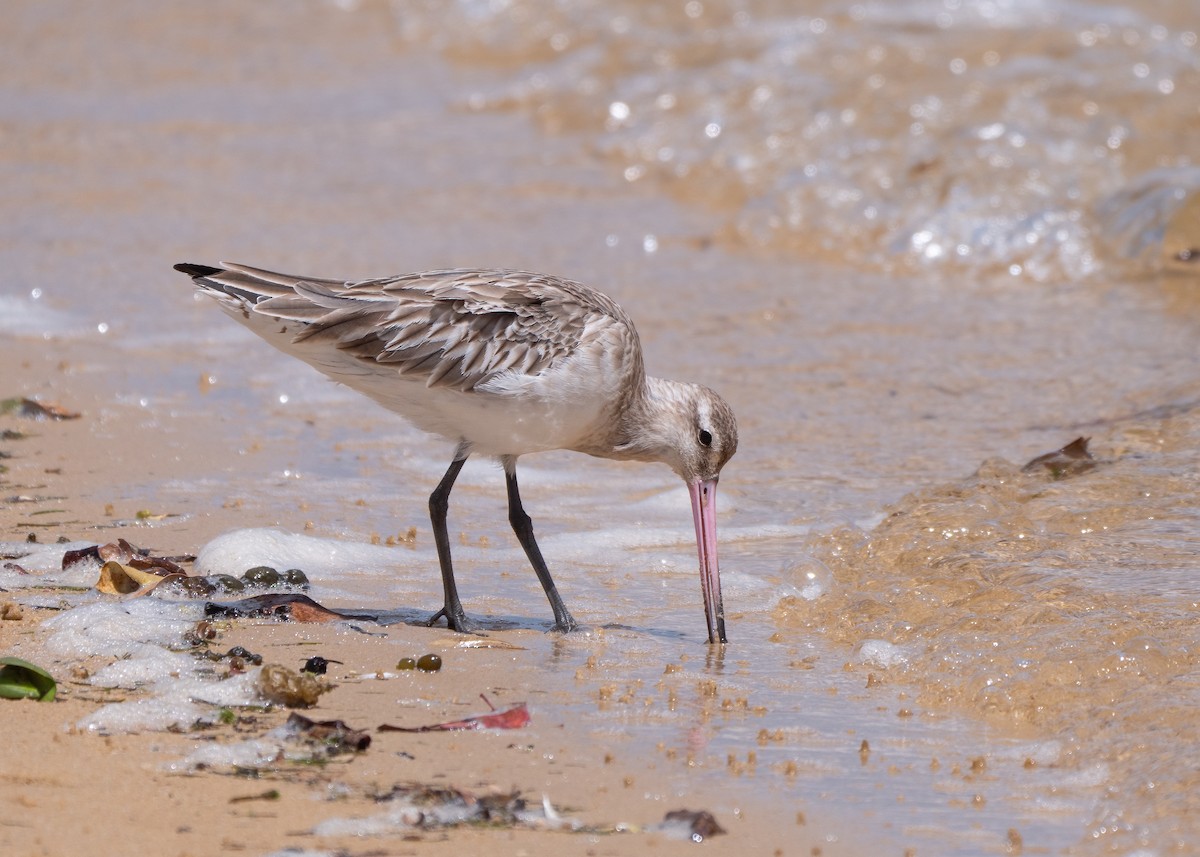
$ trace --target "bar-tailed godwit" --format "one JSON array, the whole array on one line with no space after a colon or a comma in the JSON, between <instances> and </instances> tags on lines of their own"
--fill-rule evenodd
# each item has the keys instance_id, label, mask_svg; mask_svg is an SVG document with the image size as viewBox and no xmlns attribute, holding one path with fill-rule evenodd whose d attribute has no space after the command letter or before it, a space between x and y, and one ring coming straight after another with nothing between
<instances>
[{"instance_id":1,"label":"bar-tailed godwit","mask_svg":"<svg viewBox=\"0 0 1200 857\"><path fill-rule=\"evenodd\" d=\"M448 497L461 468L472 452L499 458L506 475L510 523L548 597L558 631L577 627L556 589L519 496L515 462L521 454L562 448L611 459L663 462L687 483L692 506L709 643L726 641L717 552L716 495L719 473L738 447L736 421L729 404L707 387L646 376L638 334L630 317L611 298L580 284L552 276L505 270L444 270L351 282L287 275L225 262L220 267L184 263L174 267L191 277L200 292L215 299L224 311L276 347L407 418L418 427L457 443L451 464L428 501L444 586L444 605L429 623L444 617L452 630L477 631L463 610L454 580L447 529Z\"/></svg>"}]
</instances>

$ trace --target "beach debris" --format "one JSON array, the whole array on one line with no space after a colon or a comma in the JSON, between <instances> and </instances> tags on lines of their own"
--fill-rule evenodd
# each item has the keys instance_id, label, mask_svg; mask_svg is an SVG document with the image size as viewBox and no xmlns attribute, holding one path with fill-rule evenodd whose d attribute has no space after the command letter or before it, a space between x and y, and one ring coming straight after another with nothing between
<instances>
[{"instance_id":1,"label":"beach debris","mask_svg":"<svg viewBox=\"0 0 1200 857\"><path fill-rule=\"evenodd\" d=\"M100 563L102 567L96 589L107 594L144 596L162 583L168 583L167 591L186 598L206 598L217 592L232 594L243 592L247 586L306 588L310 585L307 576L301 569L290 569L282 573L264 565L247 570L240 579L229 574L189 575L179 562L194 560L194 557L160 557L151 555L150 550L132 545L123 538L103 545L91 545L63 552L62 569L67 570L81 563ZM332 621L343 617L335 615L310 600L300 600L294 610L288 610L287 617L299 621ZM246 606L250 611L277 612L281 609L280 603Z\"/></svg>"},{"instance_id":2,"label":"beach debris","mask_svg":"<svg viewBox=\"0 0 1200 857\"><path fill-rule=\"evenodd\" d=\"M96 591L108 595L131 595L135 598L139 598L152 592L163 583L170 580L183 579L188 576L180 571L165 573L160 569L153 567L148 570L120 563L114 559L110 559L100 567L100 576L95 586Z\"/></svg>"},{"instance_id":3,"label":"beach debris","mask_svg":"<svg viewBox=\"0 0 1200 857\"><path fill-rule=\"evenodd\" d=\"M286 585L299 587L305 589L309 588L309 580L306 574L302 569L294 568L283 571L283 581Z\"/></svg>"},{"instance_id":4,"label":"beach debris","mask_svg":"<svg viewBox=\"0 0 1200 857\"><path fill-rule=\"evenodd\" d=\"M518 790L475 792L455 787L416 783L396 784L386 792L374 794L376 802L388 805L388 813L375 818L363 820L333 819L323 823L314 831L318 835L336 835L340 833L355 833L354 826L367 822L370 832L386 832L390 830L419 829L428 830L468 824L494 827L573 831L584 830L582 823L557 813L546 796L539 801L526 799Z\"/></svg>"},{"instance_id":5,"label":"beach debris","mask_svg":"<svg viewBox=\"0 0 1200 857\"><path fill-rule=\"evenodd\" d=\"M187 629L183 635L183 641L192 648L203 646L217 638L220 632L216 623L210 620L206 619L200 621L192 628Z\"/></svg>"},{"instance_id":6,"label":"beach debris","mask_svg":"<svg viewBox=\"0 0 1200 857\"><path fill-rule=\"evenodd\" d=\"M25 660L14 657L1 657L0 662L0 698L11 699L34 699L45 702L54 701L57 688L56 680L44 668Z\"/></svg>"},{"instance_id":7,"label":"beach debris","mask_svg":"<svg viewBox=\"0 0 1200 857\"><path fill-rule=\"evenodd\" d=\"M417 659L416 664L417 669L426 672L436 672L441 670L442 666L442 658L438 655L434 653L428 653Z\"/></svg>"},{"instance_id":8,"label":"beach debris","mask_svg":"<svg viewBox=\"0 0 1200 857\"><path fill-rule=\"evenodd\" d=\"M205 605L205 613L209 616L234 617L270 617L301 622L315 622L319 623L352 620L377 621L377 616L371 615L341 613L325 607L306 595L298 593L279 593L255 596L232 602L210 602Z\"/></svg>"},{"instance_id":9,"label":"beach debris","mask_svg":"<svg viewBox=\"0 0 1200 857\"><path fill-rule=\"evenodd\" d=\"M179 517L179 513L156 512L148 509L141 509L136 511L135 515L135 519L140 522L150 521L151 522L158 522L173 517Z\"/></svg>"},{"instance_id":10,"label":"beach debris","mask_svg":"<svg viewBox=\"0 0 1200 857\"><path fill-rule=\"evenodd\" d=\"M205 657L214 661L228 660L231 671L236 672L244 671L248 665L257 666L263 664L263 657L259 654L251 652L239 645L231 647L226 653L206 652Z\"/></svg>"},{"instance_id":11,"label":"beach debris","mask_svg":"<svg viewBox=\"0 0 1200 857\"><path fill-rule=\"evenodd\" d=\"M426 672L438 672L442 667L442 658L438 655L434 653L428 653L417 658L411 657L404 657L399 660L396 667L397 670L418 670Z\"/></svg>"},{"instance_id":12,"label":"beach debris","mask_svg":"<svg viewBox=\"0 0 1200 857\"><path fill-rule=\"evenodd\" d=\"M243 573L241 578L245 585L266 588L272 588L284 586L291 586L301 588L309 588L309 579L303 570L294 568L281 572L271 566L261 565L248 569Z\"/></svg>"},{"instance_id":13,"label":"beach debris","mask_svg":"<svg viewBox=\"0 0 1200 857\"><path fill-rule=\"evenodd\" d=\"M459 640L439 641L456 648L473 649L492 649L525 650L525 647L509 642L492 638L475 638L466 640Z\"/></svg>"},{"instance_id":14,"label":"beach debris","mask_svg":"<svg viewBox=\"0 0 1200 857\"><path fill-rule=\"evenodd\" d=\"M161 576L176 574L186 576L186 571L175 561L182 558L153 557L148 549L138 548L122 538L114 542L102 545L93 545L63 552L62 569L67 570L82 562L95 562L102 563L113 561L144 571L153 571Z\"/></svg>"},{"instance_id":15,"label":"beach debris","mask_svg":"<svg viewBox=\"0 0 1200 857\"><path fill-rule=\"evenodd\" d=\"M14 602L3 602L0 606L0 620L21 621L24 617L24 613L22 607L18 604Z\"/></svg>"},{"instance_id":16,"label":"beach debris","mask_svg":"<svg viewBox=\"0 0 1200 857\"><path fill-rule=\"evenodd\" d=\"M255 801L275 801L281 798L280 790L272 788L256 794L236 796L230 798L228 803L241 803Z\"/></svg>"},{"instance_id":17,"label":"beach debris","mask_svg":"<svg viewBox=\"0 0 1200 857\"><path fill-rule=\"evenodd\" d=\"M492 713L470 717L463 719L416 727L403 727L384 724L378 727L379 732L418 732L493 729L516 729L525 727L530 723L531 719L526 703L520 702L502 711L497 711L484 694L479 694Z\"/></svg>"},{"instance_id":18,"label":"beach debris","mask_svg":"<svg viewBox=\"0 0 1200 857\"><path fill-rule=\"evenodd\" d=\"M246 585L244 581L231 575L225 574L213 574L204 579L215 588L213 591L219 590L225 593L239 593L244 591Z\"/></svg>"},{"instance_id":19,"label":"beach debris","mask_svg":"<svg viewBox=\"0 0 1200 857\"><path fill-rule=\"evenodd\" d=\"M258 693L268 701L291 708L308 707L315 705L321 695L334 687L311 673L298 672L280 664L267 664L262 667L256 683Z\"/></svg>"},{"instance_id":20,"label":"beach debris","mask_svg":"<svg viewBox=\"0 0 1200 857\"><path fill-rule=\"evenodd\" d=\"M282 578L278 571L274 568L264 565L250 568L243 573L242 578L247 584L268 588L276 586L281 582Z\"/></svg>"},{"instance_id":21,"label":"beach debris","mask_svg":"<svg viewBox=\"0 0 1200 857\"><path fill-rule=\"evenodd\" d=\"M387 809L381 814L365 818L330 818L318 824L312 831L317 836L378 836L413 830L435 830L463 825L484 826L496 829L526 829L592 834L620 834L659 833L667 837L699 843L726 832L710 812L681 809L667 812L662 822L645 825L626 823L598 825L586 824L556 809L546 794L539 800L527 798L517 789L507 790L491 786L474 791L450 785L406 782L399 783L384 791L367 791L366 796Z\"/></svg>"},{"instance_id":22,"label":"beach debris","mask_svg":"<svg viewBox=\"0 0 1200 857\"><path fill-rule=\"evenodd\" d=\"M342 664L343 662L319 656L313 656L306 660L301 670L303 672L310 673L316 675L326 675L329 664Z\"/></svg>"},{"instance_id":23,"label":"beach debris","mask_svg":"<svg viewBox=\"0 0 1200 857\"><path fill-rule=\"evenodd\" d=\"M141 586L141 582L133 576L134 570L114 560L104 563L100 570L99 578L94 585L95 589L104 594L131 594L137 591ZM160 580L157 576L149 575Z\"/></svg>"},{"instance_id":24,"label":"beach debris","mask_svg":"<svg viewBox=\"0 0 1200 857\"><path fill-rule=\"evenodd\" d=\"M155 572L139 569L131 565L125 565L115 560L109 560L101 567L99 577L93 588L104 594L130 595L138 598L147 595L164 582L172 579L187 577L183 573L163 575Z\"/></svg>"},{"instance_id":25,"label":"beach debris","mask_svg":"<svg viewBox=\"0 0 1200 857\"><path fill-rule=\"evenodd\" d=\"M355 729L341 720L315 721L292 711L285 722L258 737L241 741L204 743L173 766L177 770L216 770L244 774L250 771L276 769L283 763L306 764L320 763L337 756L362 752L368 749L372 740L368 732Z\"/></svg>"},{"instance_id":26,"label":"beach debris","mask_svg":"<svg viewBox=\"0 0 1200 857\"><path fill-rule=\"evenodd\" d=\"M91 545L83 548L64 551L61 568L67 570L80 563L92 561L102 563L99 553L99 545Z\"/></svg>"},{"instance_id":27,"label":"beach debris","mask_svg":"<svg viewBox=\"0 0 1200 857\"><path fill-rule=\"evenodd\" d=\"M39 420L72 420L81 417L80 413L69 411L54 403L42 402L26 397L13 397L0 400L0 414L10 414L25 418Z\"/></svg>"},{"instance_id":28,"label":"beach debris","mask_svg":"<svg viewBox=\"0 0 1200 857\"><path fill-rule=\"evenodd\" d=\"M150 556L148 550L135 547L122 538L115 542L102 545L93 545L65 551L62 558L62 569L67 570L81 563L98 562L102 564L94 588L103 594L126 595L137 597L145 596L165 582L171 582L183 587L188 577L184 569L171 559Z\"/></svg>"},{"instance_id":29,"label":"beach debris","mask_svg":"<svg viewBox=\"0 0 1200 857\"><path fill-rule=\"evenodd\" d=\"M1058 450L1035 457L1022 467L1024 473L1035 473L1045 469L1053 480L1058 480L1081 474L1094 469L1098 463L1088 449L1089 438L1080 436Z\"/></svg>"},{"instance_id":30,"label":"beach debris","mask_svg":"<svg viewBox=\"0 0 1200 857\"><path fill-rule=\"evenodd\" d=\"M283 735L290 740L301 740L319 746L325 754L330 756L348 752L363 752L371 745L372 737L367 731L354 729L341 720L315 721L293 711L283 728Z\"/></svg>"},{"instance_id":31,"label":"beach debris","mask_svg":"<svg viewBox=\"0 0 1200 857\"><path fill-rule=\"evenodd\" d=\"M192 575L173 579L164 590L187 598L206 598L217 592L217 587L206 577Z\"/></svg>"},{"instance_id":32,"label":"beach debris","mask_svg":"<svg viewBox=\"0 0 1200 857\"><path fill-rule=\"evenodd\" d=\"M687 839L699 843L716 835L726 833L709 811L694 811L681 809L667 812L662 823L651 828L674 838Z\"/></svg>"}]
</instances>

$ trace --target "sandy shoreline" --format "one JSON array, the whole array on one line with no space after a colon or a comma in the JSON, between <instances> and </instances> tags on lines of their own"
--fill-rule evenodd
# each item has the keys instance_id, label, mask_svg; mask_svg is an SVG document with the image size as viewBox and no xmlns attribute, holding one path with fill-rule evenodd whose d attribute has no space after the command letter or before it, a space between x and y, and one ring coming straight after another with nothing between
<instances>
[{"instance_id":1,"label":"sandy shoreline","mask_svg":"<svg viewBox=\"0 0 1200 857\"><path fill-rule=\"evenodd\" d=\"M23 602L20 619L0 620L0 652L46 664L63 683L56 703L0 702L0 854L273 854L284 848L336 853L715 853L1191 854L1200 836L1195 711L1200 699L1197 318L1194 262L1176 283L1154 278L1158 251L1196 258L1168 215L1182 190L1196 197L1196 167L1174 144L1195 127L1196 32L1181 10L1054 3L1005 10L996 28L969 2L934 28L923 4L875 4L860 18L836 2L808 28L778 3L421 3L399 0L11 2L5 20L14 47L1 62L0 397L33 396L82 415L60 423L1 416L0 472L0 542L127 539L159 556L191 554L234 529L267 527L356 548L417 528L412 547L374 547L378 562L314 568L313 596L335 608L382 609L405 621L433 612L441 596L426 508L451 449L266 345L194 296L173 263L239 261L307 275L363 277L472 265L546 271L602 288L636 319L650 373L711 385L738 413L741 447L722 477L719 516L729 643L722 658L704 645L687 490L668 469L555 452L522 458L522 491L560 590L587 633L549 636L547 603L505 519L503 481L494 462L471 460L454 492L451 535L467 610L517 649L464 649L448 631L391 623L376 637L340 626L229 621L210 648L243 647L291 667L315 652L342 661L312 715L372 731L369 750L322 766L285 763L255 777L171 770L197 748L234 746L270 734L289 714L246 710L204 729L89 735L77 726L119 700L161 700L146 678L102 688L95 678L139 665L119 618L168 601L75 595L71 612L0 571L0 602ZM318 838L317 825L387 812L372 796L408 782L521 795L595 827L657 824L670 809L708 810L728 832L698 847L653 833L609 835L495 828ZM530 725L493 734L374 733L380 723L414 726L485 713L481 692L499 707L527 701ZM1089 471L1060 480L1019 465L1081 437L1092 437ZM444 655L441 674L357 681L427 650ZM198 662L217 679L231 668L162 647L152 663L178 665L186 688ZM55 629L65 617L103 616L102 630L62 648Z\"/></svg>"},{"instance_id":2,"label":"sandy shoreline","mask_svg":"<svg viewBox=\"0 0 1200 857\"><path fill-rule=\"evenodd\" d=\"M470 826L367 837L316 837L311 830L324 819L370 817L384 810L371 796L408 782L453 787L475 794L517 791L536 805L545 796L558 812L601 830L656 825L672 809L710 810L727 832L702 846L713 852L798 855L849 853L837 833L793 803L733 807L728 796L701 786L694 794L677 794L685 749L656 758L638 756L620 745L600 746L586 728L564 721L554 702L573 693L596 695L596 705L619 704L594 676L576 676L574 692L562 677L546 681L545 652L558 644L540 631L518 630L491 635L507 648L462 648L463 637L438 628L391 625L374 637L340 626L243 619L221 622L214 652L238 645L293 668L315 653L344 662L328 673L337 687L304 713L315 720L340 719L373 735L369 750L319 766L278 763L251 777L214 771L182 773L170 769L199 745L252 739L285 722L286 707L244 714L238 722L189 732L106 735L84 733L75 725L106 703L145 696L145 691L96 688L84 679L112 661L112 657L66 658L45 652L45 621L58 611L25 606L22 619L0 622L0 649L46 665L61 683L55 703L3 702L7 739L0 750L0 841L6 854L107 854L102 842L120 840L120 851L186 855L230 853L265 854L288 848L351 854L455 853L568 854L695 853L697 845L655 832L610 834ZM245 509L212 512L151 529L136 522L136 498L122 497L123 474L154 475L160 466L184 474L204 460L204 431L190 432L195 461L166 461L136 430L138 406L116 404L71 365L103 365L111 354L64 343L53 360L35 342L6 343L3 364L16 367L3 394L38 397L83 414L76 420L38 421L4 416L2 426L27 436L7 441L0 540L51 543L60 537L101 543L123 537L136 544L152 544L156 555L193 553L212 534L248 524ZM533 721L522 730L375 734L379 723L414 726L485 713L481 692L498 708L527 701ZM439 674L407 673L382 681L361 678L394 667L399 656L440 652L446 665ZM0 597L15 602L37 591L23 590ZM422 704L398 706L396 698L416 698Z\"/></svg>"}]
</instances>

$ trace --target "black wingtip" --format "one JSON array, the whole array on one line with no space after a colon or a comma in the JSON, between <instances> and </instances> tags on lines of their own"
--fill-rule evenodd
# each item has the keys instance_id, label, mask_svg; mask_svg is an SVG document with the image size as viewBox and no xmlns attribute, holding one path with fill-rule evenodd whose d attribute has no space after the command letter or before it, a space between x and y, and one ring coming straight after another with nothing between
<instances>
[{"instance_id":1,"label":"black wingtip","mask_svg":"<svg viewBox=\"0 0 1200 857\"><path fill-rule=\"evenodd\" d=\"M223 269L210 266L190 263L179 263L174 265L174 269L194 278L199 277L206 277L221 273Z\"/></svg>"}]
</instances>

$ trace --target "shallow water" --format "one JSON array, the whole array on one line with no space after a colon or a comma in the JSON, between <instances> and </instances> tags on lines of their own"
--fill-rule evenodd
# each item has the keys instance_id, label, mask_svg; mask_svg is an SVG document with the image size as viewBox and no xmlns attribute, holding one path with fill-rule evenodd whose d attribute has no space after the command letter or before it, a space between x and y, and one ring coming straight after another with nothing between
<instances>
[{"instance_id":1,"label":"shallow water","mask_svg":"<svg viewBox=\"0 0 1200 857\"><path fill-rule=\"evenodd\" d=\"M653 373L702 381L724 393L740 416L741 448L722 478L719 508L730 644L722 657L706 650L685 490L667 470L548 454L521 461L522 491L565 599L590 634L542 643L551 703L615 745L655 757L685 784L698 775L733 785L731 801L772 798L850 817L919 854L1014 853L1013 830L1028 852L1183 854L1197 830L1197 471L1196 275L1186 259L1200 170L1183 144L1200 133L1200 58L1191 4L947 3L775 5L771 3L339 3L228 5L132 4L111 15L68 3L26 3L12 19L25 55L0 62L5 206L0 326L8 335L96 344L96 381L146 411L147 443L183 447L195 425L225 441L228 456L209 462L203 478L131 475L125 493L194 515L235 500L289 530L361 541L418 530L416 549L396 548L404 574L349 573L317 581L335 603L432 610L440 599L424 508L451 450L259 343L211 307L194 303L172 262L236 260L323 275L363 276L472 263L550 270L604 287L636 317ZM454 492L451 525L467 611L502 626L547 627L550 612L506 526L499 470L472 461ZM1019 466L1082 435L1091 437L1097 467L1061 481Z\"/></svg>"}]
</instances>

